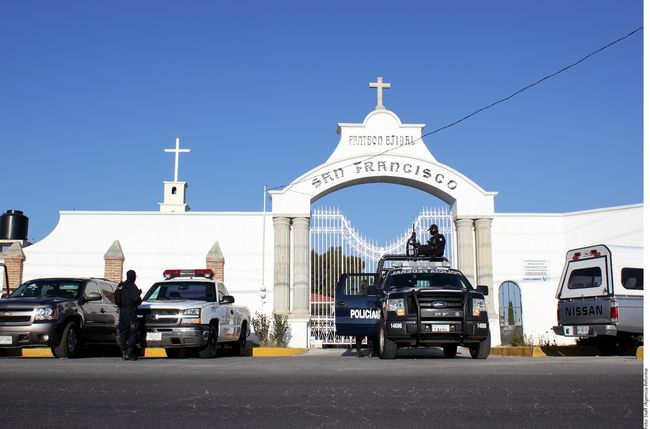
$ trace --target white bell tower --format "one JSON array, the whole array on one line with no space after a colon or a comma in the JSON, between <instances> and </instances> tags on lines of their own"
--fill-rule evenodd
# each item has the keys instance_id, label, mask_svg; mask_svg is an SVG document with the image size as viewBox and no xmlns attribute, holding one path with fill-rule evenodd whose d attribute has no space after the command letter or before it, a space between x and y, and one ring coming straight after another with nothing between
<instances>
[{"instance_id":1,"label":"white bell tower","mask_svg":"<svg viewBox=\"0 0 650 429\"><path fill-rule=\"evenodd\" d=\"M186 195L187 183L183 181L178 181L179 157L179 153L189 153L191 149L180 149L180 139L176 137L176 147L173 149L164 149L164 152L175 153L174 180L172 181L164 181L164 199L163 203L159 203L161 212L186 212L190 209L186 202Z\"/></svg>"}]
</instances>

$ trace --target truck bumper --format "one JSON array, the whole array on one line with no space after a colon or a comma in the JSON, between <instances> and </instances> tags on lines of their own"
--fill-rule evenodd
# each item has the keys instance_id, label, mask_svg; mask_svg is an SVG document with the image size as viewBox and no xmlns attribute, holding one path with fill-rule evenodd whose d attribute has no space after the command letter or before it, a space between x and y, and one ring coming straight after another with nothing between
<instances>
[{"instance_id":1,"label":"truck bumper","mask_svg":"<svg viewBox=\"0 0 650 429\"><path fill-rule=\"evenodd\" d=\"M17 326L4 326L0 327L0 348L15 348L36 347L51 346L57 343L56 323L51 323L45 322L43 323L35 323L31 325Z\"/></svg>"},{"instance_id":2,"label":"truck bumper","mask_svg":"<svg viewBox=\"0 0 650 429\"><path fill-rule=\"evenodd\" d=\"M585 337L608 336L616 336L618 331L616 325L608 324L606 325L568 325L554 326L553 330L556 335L568 337Z\"/></svg>"},{"instance_id":3,"label":"truck bumper","mask_svg":"<svg viewBox=\"0 0 650 429\"><path fill-rule=\"evenodd\" d=\"M209 326L202 326L188 327L162 328L147 328L146 335L146 347L180 348L189 347L203 347L208 343L209 333Z\"/></svg>"},{"instance_id":4,"label":"truck bumper","mask_svg":"<svg viewBox=\"0 0 650 429\"><path fill-rule=\"evenodd\" d=\"M401 345L415 346L420 345L466 344L477 343L487 338L489 334L489 325L487 321L467 321L463 323L462 321L421 321L420 326L420 331L418 332L417 320L391 320L387 322L385 327L388 338Z\"/></svg>"}]
</instances>

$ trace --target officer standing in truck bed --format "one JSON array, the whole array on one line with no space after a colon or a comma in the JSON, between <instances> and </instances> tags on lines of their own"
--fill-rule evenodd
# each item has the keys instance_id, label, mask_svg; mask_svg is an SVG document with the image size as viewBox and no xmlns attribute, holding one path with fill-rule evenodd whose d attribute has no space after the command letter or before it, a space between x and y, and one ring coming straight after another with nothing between
<instances>
[{"instance_id":1,"label":"officer standing in truck bed","mask_svg":"<svg viewBox=\"0 0 650 429\"><path fill-rule=\"evenodd\" d=\"M438 226L436 224L432 224L428 229L431 235L427 243L430 247L433 257L443 257L444 253L446 242L444 235L440 234L438 230Z\"/></svg>"}]
</instances>

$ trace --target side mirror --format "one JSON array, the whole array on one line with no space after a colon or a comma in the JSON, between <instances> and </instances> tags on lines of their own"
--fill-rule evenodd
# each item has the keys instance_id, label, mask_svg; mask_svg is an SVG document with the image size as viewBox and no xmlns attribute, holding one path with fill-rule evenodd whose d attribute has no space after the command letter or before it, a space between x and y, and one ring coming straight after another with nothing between
<instances>
[{"instance_id":1,"label":"side mirror","mask_svg":"<svg viewBox=\"0 0 650 429\"><path fill-rule=\"evenodd\" d=\"M0 295L0 299L4 299L8 297L9 295L7 293L3 293Z\"/></svg>"},{"instance_id":2,"label":"side mirror","mask_svg":"<svg viewBox=\"0 0 650 429\"><path fill-rule=\"evenodd\" d=\"M484 295L485 296L487 296L489 292L489 290L488 286L482 285L478 285L477 288L478 292Z\"/></svg>"},{"instance_id":3,"label":"side mirror","mask_svg":"<svg viewBox=\"0 0 650 429\"><path fill-rule=\"evenodd\" d=\"M84 301L86 302L97 301L101 301L102 299L102 295L96 292L91 292L84 296Z\"/></svg>"},{"instance_id":4,"label":"side mirror","mask_svg":"<svg viewBox=\"0 0 650 429\"><path fill-rule=\"evenodd\" d=\"M367 291L367 295L377 295L378 293L379 288L376 286L368 286Z\"/></svg>"},{"instance_id":5,"label":"side mirror","mask_svg":"<svg viewBox=\"0 0 650 429\"><path fill-rule=\"evenodd\" d=\"M231 304L235 302L235 298L233 296L229 295L225 295L221 301L220 300L220 304Z\"/></svg>"}]
</instances>

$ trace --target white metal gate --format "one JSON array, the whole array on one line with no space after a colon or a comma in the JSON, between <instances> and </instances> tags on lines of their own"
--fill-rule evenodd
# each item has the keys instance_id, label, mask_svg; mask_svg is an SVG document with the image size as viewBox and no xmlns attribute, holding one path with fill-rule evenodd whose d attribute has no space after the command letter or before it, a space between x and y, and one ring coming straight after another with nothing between
<instances>
[{"instance_id":1,"label":"white metal gate","mask_svg":"<svg viewBox=\"0 0 650 429\"><path fill-rule=\"evenodd\" d=\"M409 227L404 233L382 247L361 236L339 209L333 208L313 208L310 224L310 236L311 248L310 263L311 267L310 290L311 327L310 342L312 346L343 344L350 344L352 339L335 335L334 304L334 291L339 275L346 272L374 272L381 256L385 254L400 254L405 252L407 240L413 231ZM429 237L428 228L432 223L438 225L440 233L445 235L447 242L445 254L454 266L455 254L455 231L448 207L424 208L413 223L418 240L425 244Z\"/></svg>"}]
</instances>

